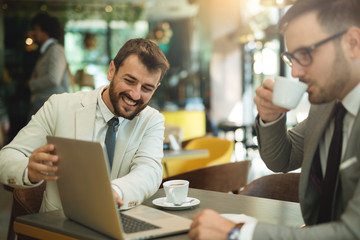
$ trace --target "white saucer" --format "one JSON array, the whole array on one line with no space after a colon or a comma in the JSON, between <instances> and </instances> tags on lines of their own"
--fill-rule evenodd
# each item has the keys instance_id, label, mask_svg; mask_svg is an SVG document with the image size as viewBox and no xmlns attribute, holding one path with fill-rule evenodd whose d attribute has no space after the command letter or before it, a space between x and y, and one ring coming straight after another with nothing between
<instances>
[{"instance_id":1,"label":"white saucer","mask_svg":"<svg viewBox=\"0 0 360 240\"><path fill-rule=\"evenodd\" d=\"M172 210L181 210L190 208L199 204L200 204L200 200L199 200L195 198L188 197L186 201L188 202L186 203L185 203L180 206L176 206L172 203L167 202L167 198L166 197L163 197L155 199L151 202L155 205L165 209Z\"/></svg>"}]
</instances>

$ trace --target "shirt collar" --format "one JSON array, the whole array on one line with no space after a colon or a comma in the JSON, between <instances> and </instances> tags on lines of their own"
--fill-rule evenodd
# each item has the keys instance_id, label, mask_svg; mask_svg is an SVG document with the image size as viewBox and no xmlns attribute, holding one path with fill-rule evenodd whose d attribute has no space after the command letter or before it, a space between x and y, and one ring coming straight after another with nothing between
<instances>
[{"instance_id":1,"label":"shirt collar","mask_svg":"<svg viewBox=\"0 0 360 240\"><path fill-rule=\"evenodd\" d=\"M356 84L358 85L350 91L345 97L342 102L343 105L349 113L355 116L358 114L360 105L360 84Z\"/></svg>"},{"instance_id":2,"label":"shirt collar","mask_svg":"<svg viewBox=\"0 0 360 240\"><path fill-rule=\"evenodd\" d=\"M40 51L40 53L43 54L49 46L50 45L54 42L56 42L56 39L52 38L50 38L41 46Z\"/></svg>"},{"instance_id":3,"label":"shirt collar","mask_svg":"<svg viewBox=\"0 0 360 240\"><path fill-rule=\"evenodd\" d=\"M100 111L105 121L106 122L107 122L113 118L116 117L109 109L104 102L102 98L102 93L110 86L108 85L106 86L105 86L99 91L98 100L98 105L100 109ZM118 117L120 123L122 122L124 118L122 117Z\"/></svg>"}]
</instances>

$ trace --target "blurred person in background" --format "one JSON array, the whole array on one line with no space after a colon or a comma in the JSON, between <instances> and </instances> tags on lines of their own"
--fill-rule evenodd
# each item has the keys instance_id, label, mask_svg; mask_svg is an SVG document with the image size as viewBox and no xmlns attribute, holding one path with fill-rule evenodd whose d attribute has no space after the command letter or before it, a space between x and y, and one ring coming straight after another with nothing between
<instances>
[{"instance_id":1,"label":"blurred person in background","mask_svg":"<svg viewBox=\"0 0 360 240\"><path fill-rule=\"evenodd\" d=\"M37 112L48 98L53 94L57 94L67 92L69 91L70 84L70 80L68 67L64 49L62 44L63 40L63 30L57 18L56 18L45 13L38 13L32 20L31 24L33 28L33 37L35 41L40 46L40 54L30 79L29 82L29 86L31 93L31 103L29 115L29 118Z\"/></svg>"}]
</instances>

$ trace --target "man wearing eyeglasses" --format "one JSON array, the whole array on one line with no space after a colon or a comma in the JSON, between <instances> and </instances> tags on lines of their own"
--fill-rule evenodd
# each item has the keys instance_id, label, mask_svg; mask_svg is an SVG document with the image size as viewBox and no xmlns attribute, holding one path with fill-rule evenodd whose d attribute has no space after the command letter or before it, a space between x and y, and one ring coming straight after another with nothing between
<instances>
[{"instance_id":1,"label":"man wearing eyeglasses","mask_svg":"<svg viewBox=\"0 0 360 240\"><path fill-rule=\"evenodd\" d=\"M269 168L276 172L287 172L302 167L299 188L299 200L306 228L278 226L259 222L235 224L211 210L206 210L195 216L189 236L193 239L332 239L360 239L360 112L360 0L298 0L280 21L279 26L283 31L288 52L281 54L282 59L291 67L292 75L308 85L307 92L312 105L307 119L286 132L286 114L289 110L272 105L272 99L274 80L266 79L256 91L255 101L258 111L256 127L261 157Z\"/></svg>"}]
</instances>

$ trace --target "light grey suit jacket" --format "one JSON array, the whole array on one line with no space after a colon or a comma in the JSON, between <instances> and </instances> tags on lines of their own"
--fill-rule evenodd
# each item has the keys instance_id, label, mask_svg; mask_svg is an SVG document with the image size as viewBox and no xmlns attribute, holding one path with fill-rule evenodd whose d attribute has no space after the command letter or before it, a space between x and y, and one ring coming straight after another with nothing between
<instances>
[{"instance_id":1,"label":"light grey suit jacket","mask_svg":"<svg viewBox=\"0 0 360 240\"><path fill-rule=\"evenodd\" d=\"M29 86L31 93L31 100L33 104L39 105L35 110L39 109L46 100L53 94L57 94L67 92L69 91L70 84L70 80L68 70L67 63L63 46L56 42L50 44L43 54L39 58L36 64L32 74L37 76L29 81ZM35 111L33 114L37 113Z\"/></svg>"},{"instance_id":2,"label":"light grey suit jacket","mask_svg":"<svg viewBox=\"0 0 360 240\"><path fill-rule=\"evenodd\" d=\"M47 135L86 140L92 140L95 121L95 115L98 95L101 88L88 92L79 92L72 94L66 93L52 96L31 120L18 134L11 143L3 148L0 152L0 182L15 187L29 187L23 181L23 176L28 163L28 159L33 150L45 144ZM164 116L151 107L147 107L132 120L125 119L119 127L111 174L112 184L116 184L121 190L123 194L124 208L132 207L138 204L156 192L161 183L162 177L162 169L161 160L163 156ZM48 211L62 208L56 183L48 181L42 204L41 211Z\"/></svg>"},{"instance_id":3,"label":"light grey suit jacket","mask_svg":"<svg viewBox=\"0 0 360 240\"><path fill-rule=\"evenodd\" d=\"M333 206L334 211L333 222L324 224L314 225L317 221L319 208L317 201L319 194L309 179L312 162L319 143L329 123L335 103L331 103L319 105L312 105L307 119L296 126L287 132L286 129L286 117L270 127L261 127L257 117L256 127L261 157L270 169L277 172L286 172L302 167L299 188L299 200L304 220L308 227L302 229L271 225L260 223L256 226L253 239L360 239L360 115L356 116L354 124L339 170L339 176L337 182L339 186Z\"/></svg>"}]
</instances>

